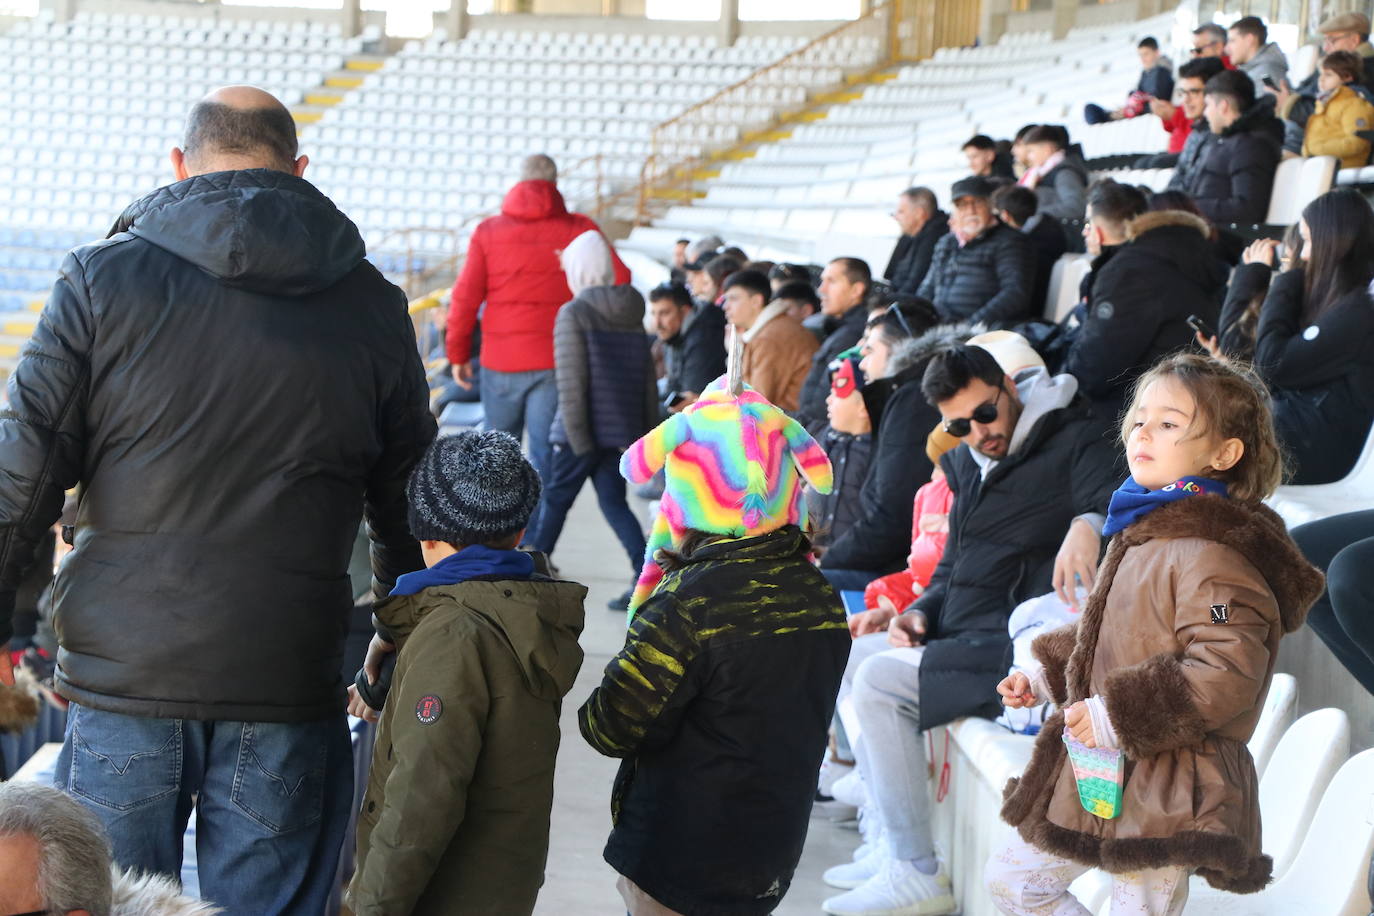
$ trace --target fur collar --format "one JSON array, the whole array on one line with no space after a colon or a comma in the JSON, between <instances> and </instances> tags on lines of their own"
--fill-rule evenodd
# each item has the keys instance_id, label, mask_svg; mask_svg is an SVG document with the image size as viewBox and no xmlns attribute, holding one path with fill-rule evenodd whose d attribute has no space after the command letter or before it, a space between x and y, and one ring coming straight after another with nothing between
<instances>
[{"instance_id":1,"label":"fur collar","mask_svg":"<svg viewBox=\"0 0 1374 916\"><path fill-rule=\"evenodd\" d=\"M18 665L14 669L15 687L0 686L0 733L8 732L19 733L31 727L38 720L40 709L40 693L38 687L28 669Z\"/></svg>"},{"instance_id":2,"label":"fur collar","mask_svg":"<svg viewBox=\"0 0 1374 916\"><path fill-rule=\"evenodd\" d=\"M177 882L164 876L152 874L141 874L135 870L123 871L117 866L112 866L113 894L111 916L208 916L223 912L219 907L183 895Z\"/></svg>"},{"instance_id":3,"label":"fur collar","mask_svg":"<svg viewBox=\"0 0 1374 916\"><path fill-rule=\"evenodd\" d=\"M1117 535L1124 547L1135 546L1156 538L1200 537L1228 546L1245 556L1265 577L1274 593L1285 632L1291 633L1301 626L1309 608L1320 596L1324 588L1324 577L1304 557L1290 537L1283 521L1273 510L1261 504L1252 504L1211 495L1202 495L1161 506Z\"/></svg>"},{"instance_id":4,"label":"fur collar","mask_svg":"<svg viewBox=\"0 0 1374 916\"><path fill-rule=\"evenodd\" d=\"M1193 228L1206 239L1211 237L1211 228L1205 219L1186 211L1178 210L1149 211L1137 217L1127 225L1126 236L1128 240L1134 240L1152 230L1168 226L1180 226Z\"/></svg>"}]
</instances>

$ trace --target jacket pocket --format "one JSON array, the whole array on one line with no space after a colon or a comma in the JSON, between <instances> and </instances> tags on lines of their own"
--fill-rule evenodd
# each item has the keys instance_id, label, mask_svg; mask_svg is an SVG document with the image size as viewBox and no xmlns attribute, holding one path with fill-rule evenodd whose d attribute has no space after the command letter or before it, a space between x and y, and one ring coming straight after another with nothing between
<instances>
[{"instance_id":1,"label":"jacket pocket","mask_svg":"<svg viewBox=\"0 0 1374 916\"><path fill-rule=\"evenodd\" d=\"M321 731L318 736L313 734L313 724L244 723L242 727L239 756L232 791L232 802L240 811L274 833L286 833L313 825L322 818L326 772L327 736Z\"/></svg>"},{"instance_id":2,"label":"jacket pocket","mask_svg":"<svg viewBox=\"0 0 1374 916\"><path fill-rule=\"evenodd\" d=\"M109 809L124 811L143 806L178 792L182 754L181 720L134 717L72 705L72 755L68 790L73 794Z\"/></svg>"}]
</instances>

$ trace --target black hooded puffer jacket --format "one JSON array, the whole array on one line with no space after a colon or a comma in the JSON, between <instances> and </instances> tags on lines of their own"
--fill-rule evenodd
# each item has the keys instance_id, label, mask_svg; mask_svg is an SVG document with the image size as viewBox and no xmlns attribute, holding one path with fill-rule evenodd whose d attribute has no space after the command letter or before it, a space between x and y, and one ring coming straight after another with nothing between
<instances>
[{"instance_id":1,"label":"black hooded puffer jacket","mask_svg":"<svg viewBox=\"0 0 1374 916\"><path fill-rule=\"evenodd\" d=\"M200 175L157 190L128 209L109 239L69 253L42 317L9 384L10 408L0 418L0 641L8 638L11 593L43 533L59 518L67 488L82 486L73 546L54 586L59 693L85 706L131 715L253 721L302 721L338 713L344 697L339 671L352 596L347 573L352 544L366 509L378 595L423 561L406 525L405 485L410 470L435 433L425 380L403 294L367 262L358 229L306 180L272 170L243 170Z\"/></svg>"}]
</instances>

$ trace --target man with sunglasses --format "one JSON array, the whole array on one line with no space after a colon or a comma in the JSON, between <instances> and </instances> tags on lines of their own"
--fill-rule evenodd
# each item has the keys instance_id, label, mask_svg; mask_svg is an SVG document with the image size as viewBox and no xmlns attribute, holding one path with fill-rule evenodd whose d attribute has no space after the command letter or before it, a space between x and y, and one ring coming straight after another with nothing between
<instances>
[{"instance_id":1,"label":"man with sunglasses","mask_svg":"<svg viewBox=\"0 0 1374 916\"><path fill-rule=\"evenodd\" d=\"M826 881L854 889L822 904L832 916L869 916L897 912L936 916L956 909L933 844L923 731L966 715L997 716L999 708L995 686L1011 661L1008 619L1017 603L1053 590L1072 603L1075 583L1092 586L1099 556L1101 523L1117 481L1113 449L1070 375L1051 376L1042 368L1022 369L1013 378L981 347L957 344L939 351L929 362L922 381L923 395L941 414L944 430L962 441L940 461L954 495L945 552L924 593L880 632L855 639L845 678L852 686L853 709L861 727L855 753L864 783L886 832L881 848L858 861L826 872Z\"/></svg>"},{"instance_id":2,"label":"man with sunglasses","mask_svg":"<svg viewBox=\"0 0 1374 916\"><path fill-rule=\"evenodd\" d=\"M1192 36L1193 43L1190 53L1193 58L1215 57L1220 59L1226 69L1236 69L1234 65L1226 54L1227 30L1218 24L1208 22L1202 25L1193 31Z\"/></svg>"}]
</instances>

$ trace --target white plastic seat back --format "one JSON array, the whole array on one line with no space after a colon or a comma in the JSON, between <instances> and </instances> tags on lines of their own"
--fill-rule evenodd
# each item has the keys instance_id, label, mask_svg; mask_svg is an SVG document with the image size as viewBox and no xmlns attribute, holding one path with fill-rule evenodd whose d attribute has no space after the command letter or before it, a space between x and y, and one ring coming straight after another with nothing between
<instances>
[{"instance_id":1,"label":"white plastic seat back","mask_svg":"<svg viewBox=\"0 0 1374 916\"><path fill-rule=\"evenodd\" d=\"M1324 793L1310 827L1291 867L1264 891L1254 895L1205 894L1190 902L1184 913L1203 916L1294 916L1299 913L1326 916L1368 916L1370 905L1367 882L1371 854L1374 850L1374 748L1352 757L1342 765Z\"/></svg>"},{"instance_id":2,"label":"white plastic seat back","mask_svg":"<svg viewBox=\"0 0 1374 916\"><path fill-rule=\"evenodd\" d=\"M1313 200L1331 189L1334 182L1336 171L1339 167L1339 160L1333 156L1314 156L1304 160L1299 179L1295 203L1296 214L1293 221L1296 221L1302 210Z\"/></svg>"},{"instance_id":3,"label":"white plastic seat back","mask_svg":"<svg viewBox=\"0 0 1374 916\"><path fill-rule=\"evenodd\" d=\"M1276 171L1272 187L1270 204L1265 222L1272 225L1290 225L1298 220L1302 206L1299 202L1300 182L1304 162L1301 158L1284 160L1280 163Z\"/></svg>"},{"instance_id":4,"label":"white plastic seat back","mask_svg":"<svg viewBox=\"0 0 1374 916\"><path fill-rule=\"evenodd\" d=\"M1350 723L1345 712L1334 707L1313 711L1299 719L1287 730L1275 749L1260 783L1259 798L1263 826L1264 850L1273 858L1275 877L1281 877L1292 864L1297 855L1323 795L1340 765L1348 758L1350 741Z\"/></svg>"},{"instance_id":5,"label":"white plastic seat back","mask_svg":"<svg viewBox=\"0 0 1374 916\"><path fill-rule=\"evenodd\" d=\"M1329 484L1281 486L1267 502L1283 519L1290 528L1328 516L1374 505L1374 427L1372 425L1361 453L1349 474L1340 481Z\"/></svg>"},{"instance_id":6,"label":"white plastic seat back","mask_svg":"<svg viewBox=\"0 0 1374 916\"><path fill-rule=\"evenodd\" d=\"M1290 675L1278 673L1273 676L1261 715L1248 745L1258 775L1262 780L1268 762L1276 746L1294 718L1297 700L1297 681Z\"/></svg>"}]
</instances>

